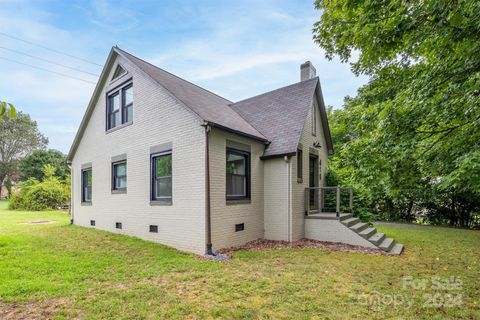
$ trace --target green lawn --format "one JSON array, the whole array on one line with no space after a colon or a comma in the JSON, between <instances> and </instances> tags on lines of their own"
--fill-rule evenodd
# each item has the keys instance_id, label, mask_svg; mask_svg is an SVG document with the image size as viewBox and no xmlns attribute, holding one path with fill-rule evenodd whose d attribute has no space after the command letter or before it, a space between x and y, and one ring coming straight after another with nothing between
<instances>
[{"instance_id":1,"label":"green lawn","mask_svg":"<svg viewBox=\"0 0 480 320\"><path fill-rule=\"evenodd\" d=\"M361 253L334 252L317 249L274 249L263 251L237 252L232 260L222 263L209 261L156 244L129 237L69 225L69 215L59 212L22 212L6 210L6 202L0 202L0 318L39 319L45 318L72 319L169 319L186 318L339 319L366 318L383 319L398 318L407 319L480 318L480 232L429 227L378 227L405 245L406 249L400 257L366 255ZM443 281L455 277L462 282L458 288L434 289L431 281ZM54 220L53 224L34 225L23 223L31 220ZM416 282L417 288L403 286L405 277Z\"/></svg>"}]
</instances>

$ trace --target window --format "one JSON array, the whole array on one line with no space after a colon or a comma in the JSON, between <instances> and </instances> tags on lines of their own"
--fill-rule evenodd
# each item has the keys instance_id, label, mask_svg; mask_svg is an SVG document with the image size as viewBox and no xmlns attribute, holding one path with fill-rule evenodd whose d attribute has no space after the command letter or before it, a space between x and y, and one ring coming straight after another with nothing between
<instances>
[{"instance_id":1,"label":"window","mask_svg":"<svg viewBox=\"0 0 480 320\"><path fill-rule=\"evenodd\" d=\"M82 202L91 202L92 200L92 169L91 168L82 170Z\"/></svg>"},{"instance_id":2,"label":"window","mask_svg":"<svg viewBox=\"0 0 480 320\"><path fill-rule=\"evenodd\" d=\"M158 226L156 225L150 225L149 228L149 232L154 233L158 233Z\"/></svg>"},{"instance_id":3,"label":"window","mask_svg":"<svg viewBox=\"0 0 480 320\"><path fill-rule=\"evenodd\" d=\"M317 111L316 103L313 103L312 106L312 135L315 136L316 136L317 126L317 118L316 109Z\"/></svg>"},{"instance_id":4,"label":"window","mask_svg":"<svg viewBox=\"0 0 480 320\"><path fill-rule=\"evenodd\" d=\"M112 164L112 190L117 191L126 191L127 185L127 166L126 161L119 161L121 162L116 162Z\"/></svg>"},{"instance_id":5,"label":"window","mask_svg":"<svg viewBox=\"0 0 480 320\"><path fill-rule=\"evenodd\" d=\"M226 196L228 200L243 199L250 199L250 153L233 149L227 148L226 157Z\"/></svg>"},{"instance_id":6,"label":"window","mask_svg":"<svg viewBox=\"0 0 480 320\"><path fill-rule=\"evenodd\" d=\"M244 229L244 223L240 223L242 224L235 224L235 232L243 231Z\"/></svg>"},{"instance_id":7,"label":"window","mask_svg":"<svg viewBox=\"0 0 480 320\"><path fill-rule=\"evenodd\" d=\"M112 129L123 124L131 122L133 119L133 83L128 83L130 84L125 85L119 89L109 94L107 98L107 130Z\"/></svg>"},{"instance_id":8,"label":"window","mask_svg":"<svg viewBox=\"0 0 480 320\"><path fill-rule=\"evenodd\" d=\"M303 152L301 149L297 149L297 181L298 183L302 183L303 181Z\"/></svg>"},{"instance_id":9,"label":"window","mask_svg":"<svg viewBox=\"0 0 480 320\"><path fill-rule=\"evenodd\" d=\"M151 190L152 190L151 200L172 200L172 155L170 151L165 153L153 155L152 158L152 186Z\"/></svg>"},{"instance_id":10,"label":"window","mask_svg":"<svg viewBox=\"0 0 480 320\"><path fill-rule=\"evenodd\" d=\"M95 226L95 220L90 220L90 224L91 226Z\"/></svg>"},{"instance_id":11,"label":"window","mask_svg":"<svg viewBox=\"0 0 480 320\"><path fill-rule=\"evenodd\" d=\"M122 229L122 223L120 222L116 222L115 225L116 228L118 229Z\"/></svg>"}]
</instances>

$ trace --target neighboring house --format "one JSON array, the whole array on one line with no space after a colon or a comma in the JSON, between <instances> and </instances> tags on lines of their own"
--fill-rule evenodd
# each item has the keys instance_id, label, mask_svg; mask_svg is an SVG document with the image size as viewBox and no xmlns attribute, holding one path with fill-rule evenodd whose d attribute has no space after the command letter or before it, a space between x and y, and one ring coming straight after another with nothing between
<instances>
[{"instance_id":1,"label":"neighboring house","mask_svg":"<svg viewBox=\"0 0 480 320\"><path fill-rule=\"evenodd\" d=\"M220 248L235 246L261 238L290 241L299 240L312 233L311 219L305 219L305 214L309 212L306 187L323 187L329 154L334 152L319 80L311 63L307 62L301 66L301 82L234 103L148 63L114 46L110 53L68 156L72 172L72 222L77 225L86 226L132 235L198 254L210 253ZM368 246L373 245L353 232L360 239L345 242ZM349 231L340 221L349 215L336 218L336 223ZM329 240L342 241L336 236Z\"/></svg>"}]
</instances>

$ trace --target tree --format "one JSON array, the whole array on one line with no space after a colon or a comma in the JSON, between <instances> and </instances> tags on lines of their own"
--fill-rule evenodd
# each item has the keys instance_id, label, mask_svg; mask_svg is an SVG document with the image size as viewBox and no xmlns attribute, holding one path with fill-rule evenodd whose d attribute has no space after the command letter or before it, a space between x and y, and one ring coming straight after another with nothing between
<instances>
[{"instance_id":1,"label":"tree","mask_svg":"<svg viewBox=\"0 0 480 320\"><path fill-rule=\"evenodd\" d=\"M316 8L322 10L321 19L314 25L314 39L325 51L328 59L337 56L344 62L350 62L354 73L370 76L370 82L360 89L355 97L346 99L344 109L333 112L332 127L338 126L336 138L342 142L336 144L337 155L332 159L332 168L344 183L350 183L370 197L372 208L379 205L393 216L411 220L414 208L425 208L429 200L436 199L445 207L445 202L462 202L462 208L474 208L480 196L480 43L480 2L463 0L406 2L399 0L374 1L358 0L316 0ZM450 214L459 212L460 205L450 205Z\"/></svg>"},{"instance_id":2,"label":"tree","mask_svg":"<svg viewBox=\"0 0 480 320\"><path fill-rule=\"evenodd\" d=\"M40 181L44 180L44 169L45 165L51 165L55 170L55 176L62 180L64 180L69 176L70 172L68 167L66 163L66 156L62 152L55 150L50 149L48 150L43 150L35 150L29 155L20 160L18 167L20 174L20 179L24 181L30 178L34 178Z\"/></svg>"},{"instance_id":3,"label":"tree","mask_svg":"<svg viewBox=\"0 0 480 320\"><path fill-rule=\"evenodd\" d=\"M49 140L39 132L36 122L31 119L29 115L19 112L13 119L9 119L5 116L0 119L0 187L7 176L12 176L17 167L19 159L27 155L33 150L39 148L44 148L48 141Z\"/></svg>"}]
</instances>

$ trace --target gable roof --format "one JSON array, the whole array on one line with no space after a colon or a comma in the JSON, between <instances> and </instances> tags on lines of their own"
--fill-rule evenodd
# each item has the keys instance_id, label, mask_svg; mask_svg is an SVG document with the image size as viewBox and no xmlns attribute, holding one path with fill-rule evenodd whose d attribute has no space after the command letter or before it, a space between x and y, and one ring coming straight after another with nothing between
<instances>
[{"instance_id":1,"label":"gable roof","mask_svg":"<svg viewBox=\"0 0 480 320\"><path fill-rule=\"evenodd\" d=\"M166 90L183 105L204 121L215 127L249 137L269 144L263 156L265 158L295 154L315 93L319 102L321 119L329 153L333 152L332 143L318 77L304 81L234 103L209 91L176 76L122 50L117 47L113 47L108 57L67 157L67 161L71 162L92 114L99 96L106 81L110 69L114 64L116 56L120 55L129 61L155 82Z\"/></svg>"},{"instance_id":2,"label":"gable roof","mask_svg":"<svg viewBox=\"0 0 480 320\"><path fill-rule=\"evenodd\" d=\"M250 98L232 104L231 107L265 136L269 139L270 143L264 153L263 158L269 158L279 156L295 154L302 134L307 117L312 105L314 97L317 97L320 109L320 114L328 151L332 153L333 149L320 87L319 77L316 77L311 79L281 88Z\"/></svg>"},{"instance_id":3,"label":"gable roof","mask_svg":"<svg viewBox=\"0 0 480 320\"><path fill-rule=\"evenodd\" d=\"M231 108L229 106L232 102L211 92L166 71L140 59L118 48L113 48L121 55L136 65L156 82L163 87L201 118L201 119L219 127L225 129L240 133L261 141L267 142L267 138L265 137Z\"/></svg>"}]
</instances>

